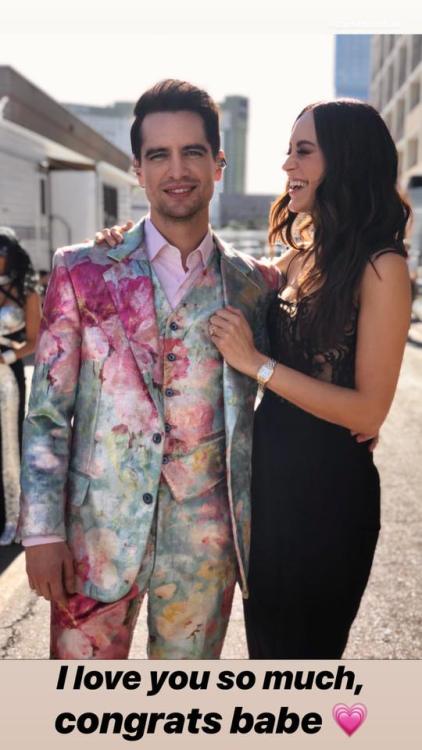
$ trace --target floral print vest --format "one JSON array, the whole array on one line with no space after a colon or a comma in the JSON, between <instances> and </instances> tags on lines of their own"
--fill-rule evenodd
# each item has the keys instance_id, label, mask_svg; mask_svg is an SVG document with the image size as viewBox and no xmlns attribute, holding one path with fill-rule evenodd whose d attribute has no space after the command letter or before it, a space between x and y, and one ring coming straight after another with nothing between
<instances>
[{"instance_id":1,"label":"floral print vest","mask_svg":"<svg viewBox=\"0 0 422 750\"><path fill-rule=\"evenodd\" d=\"M219 252L215 248L206 269L173 311L155 274L151 271L154 288L155 306L160 337L161 385L157 398L161 402L165 431L165 440L162 471L175 499L179 502L203 493L224 479L226 474L223 387L223 361L209 335L208 326L210 316L224 305Z\"/></svg>"}]
</instances>

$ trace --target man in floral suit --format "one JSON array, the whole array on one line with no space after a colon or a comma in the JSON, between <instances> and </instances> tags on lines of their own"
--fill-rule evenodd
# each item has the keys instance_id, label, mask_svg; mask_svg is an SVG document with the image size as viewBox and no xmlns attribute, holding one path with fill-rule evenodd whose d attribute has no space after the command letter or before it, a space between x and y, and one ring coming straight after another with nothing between
<instances>
[{"instance_id":1,"label":"man in floral suit","mask_svg":"<svg viewBox=\"0 0 422 750\"><path fill-rule=\"evenodd\" d=\"M246 597L250 518L250 475L251 433L256 383L225 365L210 336L209 316L228 303L243 311L258 337L263 335L265 310L277 281L277 270L240 255L209 230L209 204L225 158L220 148L217 106L206 93L185 82L165 80L146 92L137 102L131 136L138 181L146 189L152 213L126 233L122 244L112 249L87 243L58 250L46 299L24 437L20 534L26 549L29 586L52 603L51 655L56 658L126 658L143 595L148 592L149 658L219 658L224 638L237 578Z\"/></svg>"}]
</instances>

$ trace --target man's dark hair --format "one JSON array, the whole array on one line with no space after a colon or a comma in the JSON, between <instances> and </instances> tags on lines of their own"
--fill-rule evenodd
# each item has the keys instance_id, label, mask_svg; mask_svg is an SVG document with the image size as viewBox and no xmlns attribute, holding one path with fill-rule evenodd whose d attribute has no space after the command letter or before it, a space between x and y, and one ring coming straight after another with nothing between
<instances>
[{"instance_id":1,"label":"man's dark hair","mask_svg":"<svg viewBox=\"0 0 422 750\"><path fill-rule=\"evenodd\" d=\"M197 113L202 119L207 140L210 144L213 156L216 157L220 147L219 114L217 105L206 91L198 88L189 82L173 79L166 79L156 84L142 95L137 102L134 109L135 120L132 125L130 133L132 151L135 158L139 160L142 146L142 135L141 128L143 120L148 114L160 112L172 112L187 111Z\"/></svg>"}]
</instances>

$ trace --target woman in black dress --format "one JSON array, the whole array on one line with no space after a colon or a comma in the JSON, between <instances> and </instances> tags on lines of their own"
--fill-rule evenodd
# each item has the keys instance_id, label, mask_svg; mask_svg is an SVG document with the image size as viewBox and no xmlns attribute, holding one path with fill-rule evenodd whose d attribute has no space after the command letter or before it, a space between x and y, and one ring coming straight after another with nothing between
<instances>
[{"instance_id":1,"label":"woman in black dress","mask_svg":"<svg viewBox=\"0 0 422 750\"><path fill-rule=\"evenodd\" d=\"M281 289L269 308L267 321L271 360L255 349L249 326L239 311L228 307L211 318L212 339L231 366L261 381L266 390L256 412L253 454L251 558L249 571L250 598L244 603L248 643L251 658L341 658L369 576L379 530L379 479L367 439L378 432L390 408L399 373L410 319L410 286L403 241L410 210L397 192L397 151L383 120L371 106L351 99L309 105L296 119L284 168L287 174L286 192L272 205L270 241L286 243L290 249L280 261Z\"/></svg>"},{"instance_id":2,"label":"woman in black dress","mask_svg":"<svg viewBox=\"0 0 422 750\"><path fill-rule=\"evenodd\" d=\"M13 542L16 530L19 505L19 488L20 454L25 403L25 383L23 359L34 351L40 323L40 298L38 294L38 281L28 254L20 245L13 230L7 227L0 227L0 546L8 545Z\"/></svg>"}]
</instances>

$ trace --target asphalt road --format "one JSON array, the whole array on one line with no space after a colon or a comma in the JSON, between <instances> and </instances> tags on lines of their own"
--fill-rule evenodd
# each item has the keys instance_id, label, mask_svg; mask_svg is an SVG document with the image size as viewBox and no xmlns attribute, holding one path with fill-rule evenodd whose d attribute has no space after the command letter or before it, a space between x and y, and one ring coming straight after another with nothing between
<instances>
[{"instance_id":1,"label":"asphalt road","mask_svg":"<svg viewBox=\"0 0 422 750\"><path fill-rule=\"evenodd\" d=\"M382 530L368 587L350 636L345 658L409 659L422 657L422 505L420 501L422 484L422 323L413 324L410 333L412 343L408 343L395 401L383 429L380 444L376 451L376 462L380 471L382 483ZM0 576L0 656L5 659L26 658L47 658L49 609L48 604L31 593L26 585L23 554L10 561L17 550L0 549L0 570L7 566ZM247 658L241 599L237 593L222 657L227 658ZM146 658L145 606L139 620L131 653L132 658Z\"/></svg>"}]
</instances>

